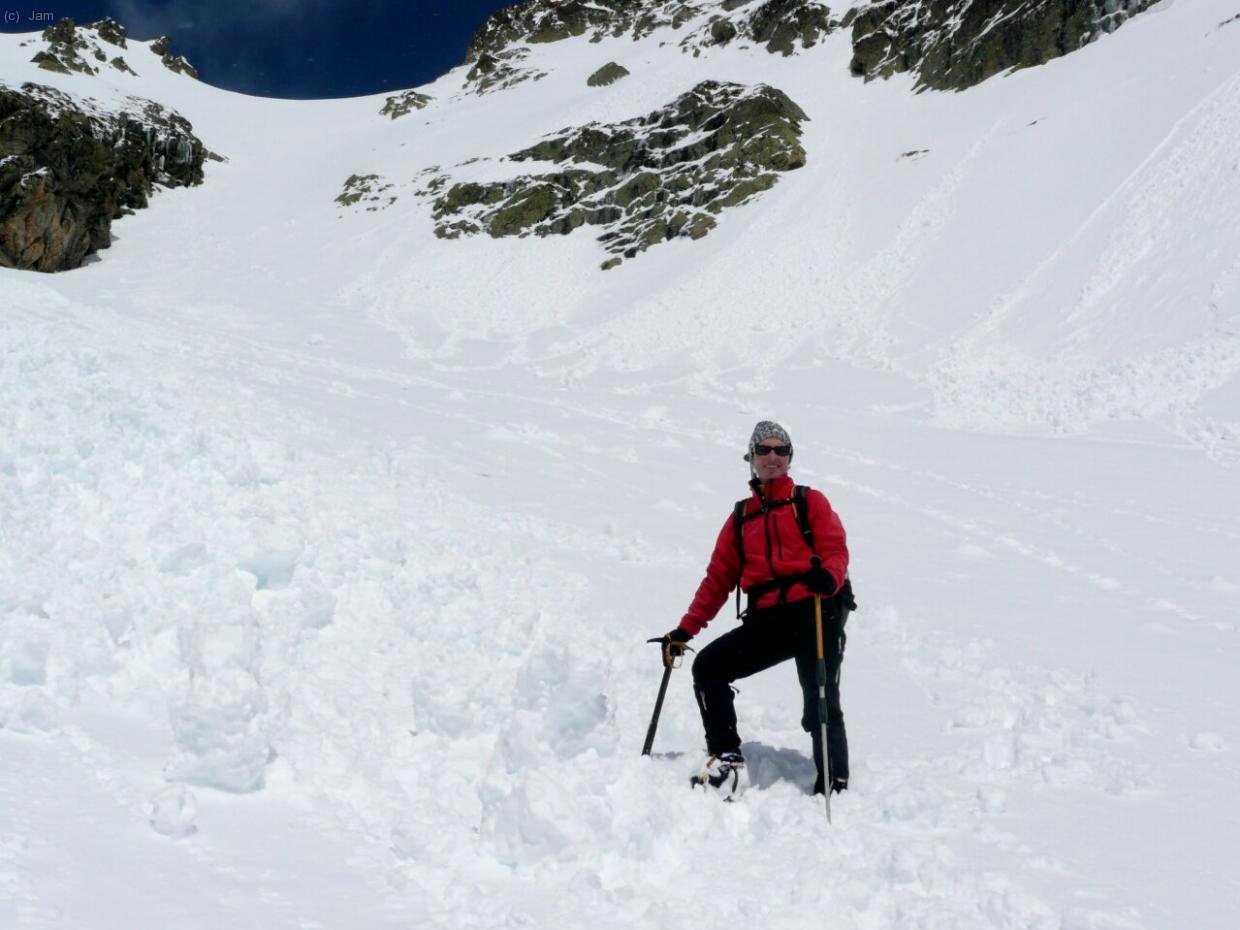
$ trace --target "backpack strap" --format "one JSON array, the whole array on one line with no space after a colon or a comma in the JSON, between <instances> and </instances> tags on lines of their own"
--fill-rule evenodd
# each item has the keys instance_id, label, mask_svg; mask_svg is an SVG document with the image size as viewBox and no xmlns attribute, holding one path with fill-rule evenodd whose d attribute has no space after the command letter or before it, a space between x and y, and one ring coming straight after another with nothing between
<instances>
[{"instance_id":1,"label":"backpack strap","mask_svg":"<svg viewBox=\"0 0 1240 930\"><path fill-rule=\"evenodd\" d=\"M745 512L749 498L735 502L733 514L733 522L735 541L739 559L738 581L736 587L736 604L737 618L741 618L741 611L740 604L741 592L739 580L743 573L745 561L745 553L743 543L743 524L745 520Z\"/></svg>"},{"instance_id":2,"label":"backpack strap","mask_svg":"<svg viewBox=\"0 0 1240 930\"><path fill-rule=\"evenodd\" d=\"M801 534L810 551L814 554L814 539L812 527L810 523L808 499L807 495L810 488L804 485L796 485L794 491L793 504Z\"/></svg>"},{"instance_id":3,"label":"backpack strap","mask_svg":"<svg viewBox=\"0 0 1240 930\"><path fill-rule=\"evenodd\" d=\"M814 553L814 540L812 527L809 520L809 512L807 493L811 489L807 486L797 485L794 491L794 504L801 533L810 551ZM857 610L858 606L854 595L850 578L846 577L833 599L840 606L841 616L845 616L849 612Z\"/></svg>"}]
</instances>

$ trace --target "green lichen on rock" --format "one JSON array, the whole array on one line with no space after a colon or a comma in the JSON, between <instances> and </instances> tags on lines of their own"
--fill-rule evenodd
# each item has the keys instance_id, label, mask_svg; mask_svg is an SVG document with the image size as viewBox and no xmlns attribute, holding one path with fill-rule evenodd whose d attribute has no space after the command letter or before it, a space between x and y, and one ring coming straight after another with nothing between
<instances>
[{"instance_id":1,"label":"green lichen on rock","mask_svg":"<svg viewBox=\"0 0 1240 930\"><path fill-rule=\"evenodd\" d=\"M454 184L434 199L432 215L441 239L485 232L494 237L565 234L586 225L604 227L599 240L614 257L603 264L606 269L658 243L679 237L699 239L715 227L720 211L744 203L775 184L779 174L803 166L807 157L799 141L804 112L783 92L773 88L706 81L651 114L614 125L593 124L564 130L508 157L511 161L553 163L557 169L523 175L504 182Z\"/></svg>"},{"instance_id":2,"label":"green lichen on rock","mask_svg":"<svg viewBox=\"0 0 1240 930\"><path fill-rule=\"evenodd\" d=\"M587 85L591 87L608 86L631 74L627 69L615 62L609 62L591 74L587 81Z\"/></svg>"},{"instance_id":3,"label":"green lichen on rock","mask_svg":"<svg viewBox=\"0 0 1240 930\"><path fill-rule=\"evenodd\" d=\"M392 189L393 185L384 181L380 175L374 174L357 175L353 174L344 183L342 193L335 198L335 202L344 207L352 207L365 201L367 211L372 212L391 206L398 198L393 195L387 195L386 192Z\"/></svg>"},{"instance_id":4,"label":"green lichen on rock","mask_svg":"<svg viewBox=\"0 0 1240 930\"><path fill-rule=\"evenodd\" d=\"M380 110L380 114L388 116L394 120L416 110L422 110L434 99L429 96L412 90L408 90L398 94L392 95L386 98L384 107Z\"/></svg>"},{"instance_id":5,"label":"green lichen on rock","mask_svg":"<svg viewBox=\"0 0 1240 930\"><path fill-rule=\"evenodd\" d=\"M50 87L28 83L16 91L0 86L0 266L41 271L59 271L78 267L88 255L111 245L111 221L146 205L155 186L175 187L200 184L206 150L184 118L154 103L129 98L131 110L109 114L91 108Z\"/></svg>"},{"instance_id":6,"label":"green lichen on rock","mask_svg":"<svg viewBox=\"0 0 1240 930\"><path fill-rule=\"evenodd\" d=\"M1121 26L1127 19L1151 6L1155 0L882 0L854 10L844 22L852 28L853 54L851 72L868 80L904 72L916 73L918 89L963 90L1007 70L1039 65L1076 50Z\"/></svg>"}]
</instances>

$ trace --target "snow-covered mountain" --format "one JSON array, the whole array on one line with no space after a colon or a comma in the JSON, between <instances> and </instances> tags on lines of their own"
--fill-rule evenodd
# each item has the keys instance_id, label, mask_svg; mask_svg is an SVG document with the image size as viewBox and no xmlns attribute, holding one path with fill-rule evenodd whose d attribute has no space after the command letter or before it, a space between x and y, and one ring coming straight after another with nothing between
<instances>
[{"instance_id":1,"label":"snow-covered mountain","mask_svg":"<svg viewBox=\"0 0 1240 930\"><path fill-rule=\"evenodd\" d=\"M1232 928L1240 917L1236 888L1240 491L1240 11L1233 0L929 0L834 7L803 0L540 1L502 9L478 32L461 67L408 93L319 102L254 99L204 85L165 40L139 43L115 24L0 38L0 248L0 332L0 927L669 927L741 922L770 927ZM740 456L753 421L770 415L792 430L797 479L825 490L848 528L861 611L851 619L843 691L854 757L853 784L824 823L790 666L741 682L738 707L755 788L734 806L686 790L702 741L686 669L674 674L652 760L638 757L661 671L648 639L676 624L747 475ZM82 266L53 274L34 271L48 247ZM732 626L727 608L699 641Z\"/></svg>"}]
</instances>

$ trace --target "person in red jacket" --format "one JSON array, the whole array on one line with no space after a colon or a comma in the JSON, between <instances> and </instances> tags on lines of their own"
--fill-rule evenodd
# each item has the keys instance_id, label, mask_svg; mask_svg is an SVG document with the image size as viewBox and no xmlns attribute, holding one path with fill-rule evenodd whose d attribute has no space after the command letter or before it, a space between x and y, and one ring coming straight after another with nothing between
<instances>
[{"instance_id":1,"label":"person in red jacket","mask_svg":"<svg viewBox=\"0 0 1240 930\"><path fill-rule=\"evenodd\" d=\"M788 473L794 450L788 432L776 422L763 420L754 427L744 459L751 464L751 497L745 502L738 540L735 513L729 516L719 534L704 578L678 626L662 638L665 665L670 664L685 653L685 643L709 624L737 586L747 595L747 608L741 615L742 624L702 648L692 666L694 690L704 727L709 759L692 783L714 786L735 794L747 783L731 684L793 657L803 694L802 727L812 734L814 759L818 770L815 794L827 789L821 762L821 730L817 710L815 596L823 597L824 648L828 674L827 752L832 792L846 790L849 774L847 741L839 693L839 671L845 645L844 624L851 600L850 592L841 592L847 581L849 555L843 525L825 495L811 487L800 504L794 499L795 483ZM796 508L806 506L812 551Z\"/></svg>"}]
</instances>

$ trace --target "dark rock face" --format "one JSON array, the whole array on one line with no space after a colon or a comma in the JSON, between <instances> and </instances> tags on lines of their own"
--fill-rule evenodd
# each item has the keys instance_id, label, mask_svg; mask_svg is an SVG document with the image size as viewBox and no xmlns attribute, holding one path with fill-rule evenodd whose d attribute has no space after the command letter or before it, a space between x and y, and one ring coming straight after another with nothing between
<instances>
[{"instance_id":1,"label":"dark rock face","mask_svg":"<svg viewBox=\"0 0 1240 930\"><path fill-rule=\"evenodd\" d=\"M406 115L413 111L423 109L433 100L430 96L410 90L386 98L384 107L380 110L380 114L389 116L393 120Z\"/></svg>"},{"instance_id":2,"label":"dark rock face","mask_svg":"<svg viewBox=\"0 0 1240 930\"><path fill-rule=\"evenodd\" d=\"M918 89L963 90L1005 70L1038 65L1071 52L1118 28L1130 17L1150 7L1156 0L882 0L857 10L844 21L852 26L853 55L851 71L867 80L908 71L916 72Z\"/></svg>"},{"instance_id":3,"label":"dark rock face","mask_svg":"<svg viewBox=\"0 0 1240 930\"><path fill-rule=\"evenodd\" d=\"M110 221L146 204L155 184L172 187L202 183L205 150L186 119L151 102L133 99L134 111L111 114L94 113L55 89L27 83L18 92L0 85L0 266L51 272L78 267L88 255L111 244Z\"/></svg>"},{"instance_id":4,"label":"dark rock face","mask_svg":"<svg viewBox=\"0 0 1240 930\"><path fill-rule=\"evenodd\" d=\"M763 46L768 52L786 57L813 46L839 27L839 22L832 17L827 6L814 0L768 0L757 4L750 2L723 5L724 14L713 14L707 23L694 31L681 42L681 48L697 55L704 49L714 45L725 45L736 40L747 41Z\"/></svg>"},{"instance_id":5,"label":"dark rock face","mask_svg":"<svg viewBox=\"0 0 1240 930\"><path fill-rule=\"evenodd\" d=\"M809 48L839 25L830 18L829 9L824 5L803 0L768 0L746 19L747 30L754 40L765 45L768 51L786 56L792 55L798 47Z\"/></svg>"},{"instance_id":6,"label":"dark rock face","mask_svg":"<svg viewBox=\"0 0 1240 930\"><path fill-rule=\"evenodd\" d=\"M608 86L631 74L627 69L615 62L609 62L594 72L587 80L587 85L591 87Z\"/></svg>"},{"instance_id":7,"label":"dark rock face","mask_svg":"<svg viewBox=\"0 0 1240 930\"><path fill-rule=\"evenodd\" d=\"M605 227L599 240L614 257L602 266L609 269L655 244L677 237L701 238L717 225L717 216L727 207L738 205L776 184L779 173L801 167L807 158L798 138L805 113L782 92L763 85L751 87L707 80L662 109L639 118L612 125L593 124L565 130L511 156L510 160L550 162L562 168L498 183L457 183L435 197L433 211L437 233L442 239L486 232L493 236L566 234L586 224Z\"/></svg>"},{"instance_id":8,"label":"dark rock face","mask_svg":"<svg viewBox=\"0 0 1240 930\"><path fill-rule=\"evenodd\" d=\"M775 0L714 3L709 0L529 0L496 10L473 36L466 58L470 63L485 55L496 55L516 45L552 42L589 34L591 41L628 35L637 41L661 29L678 30L696 24L693 30L680 43L682 50L698 53L709 46L726 44L738 38L761 44L772 53L790 55L800 48L810 48L837 26L826 5L815 0Z\"/></svg>"}]
</instances>

